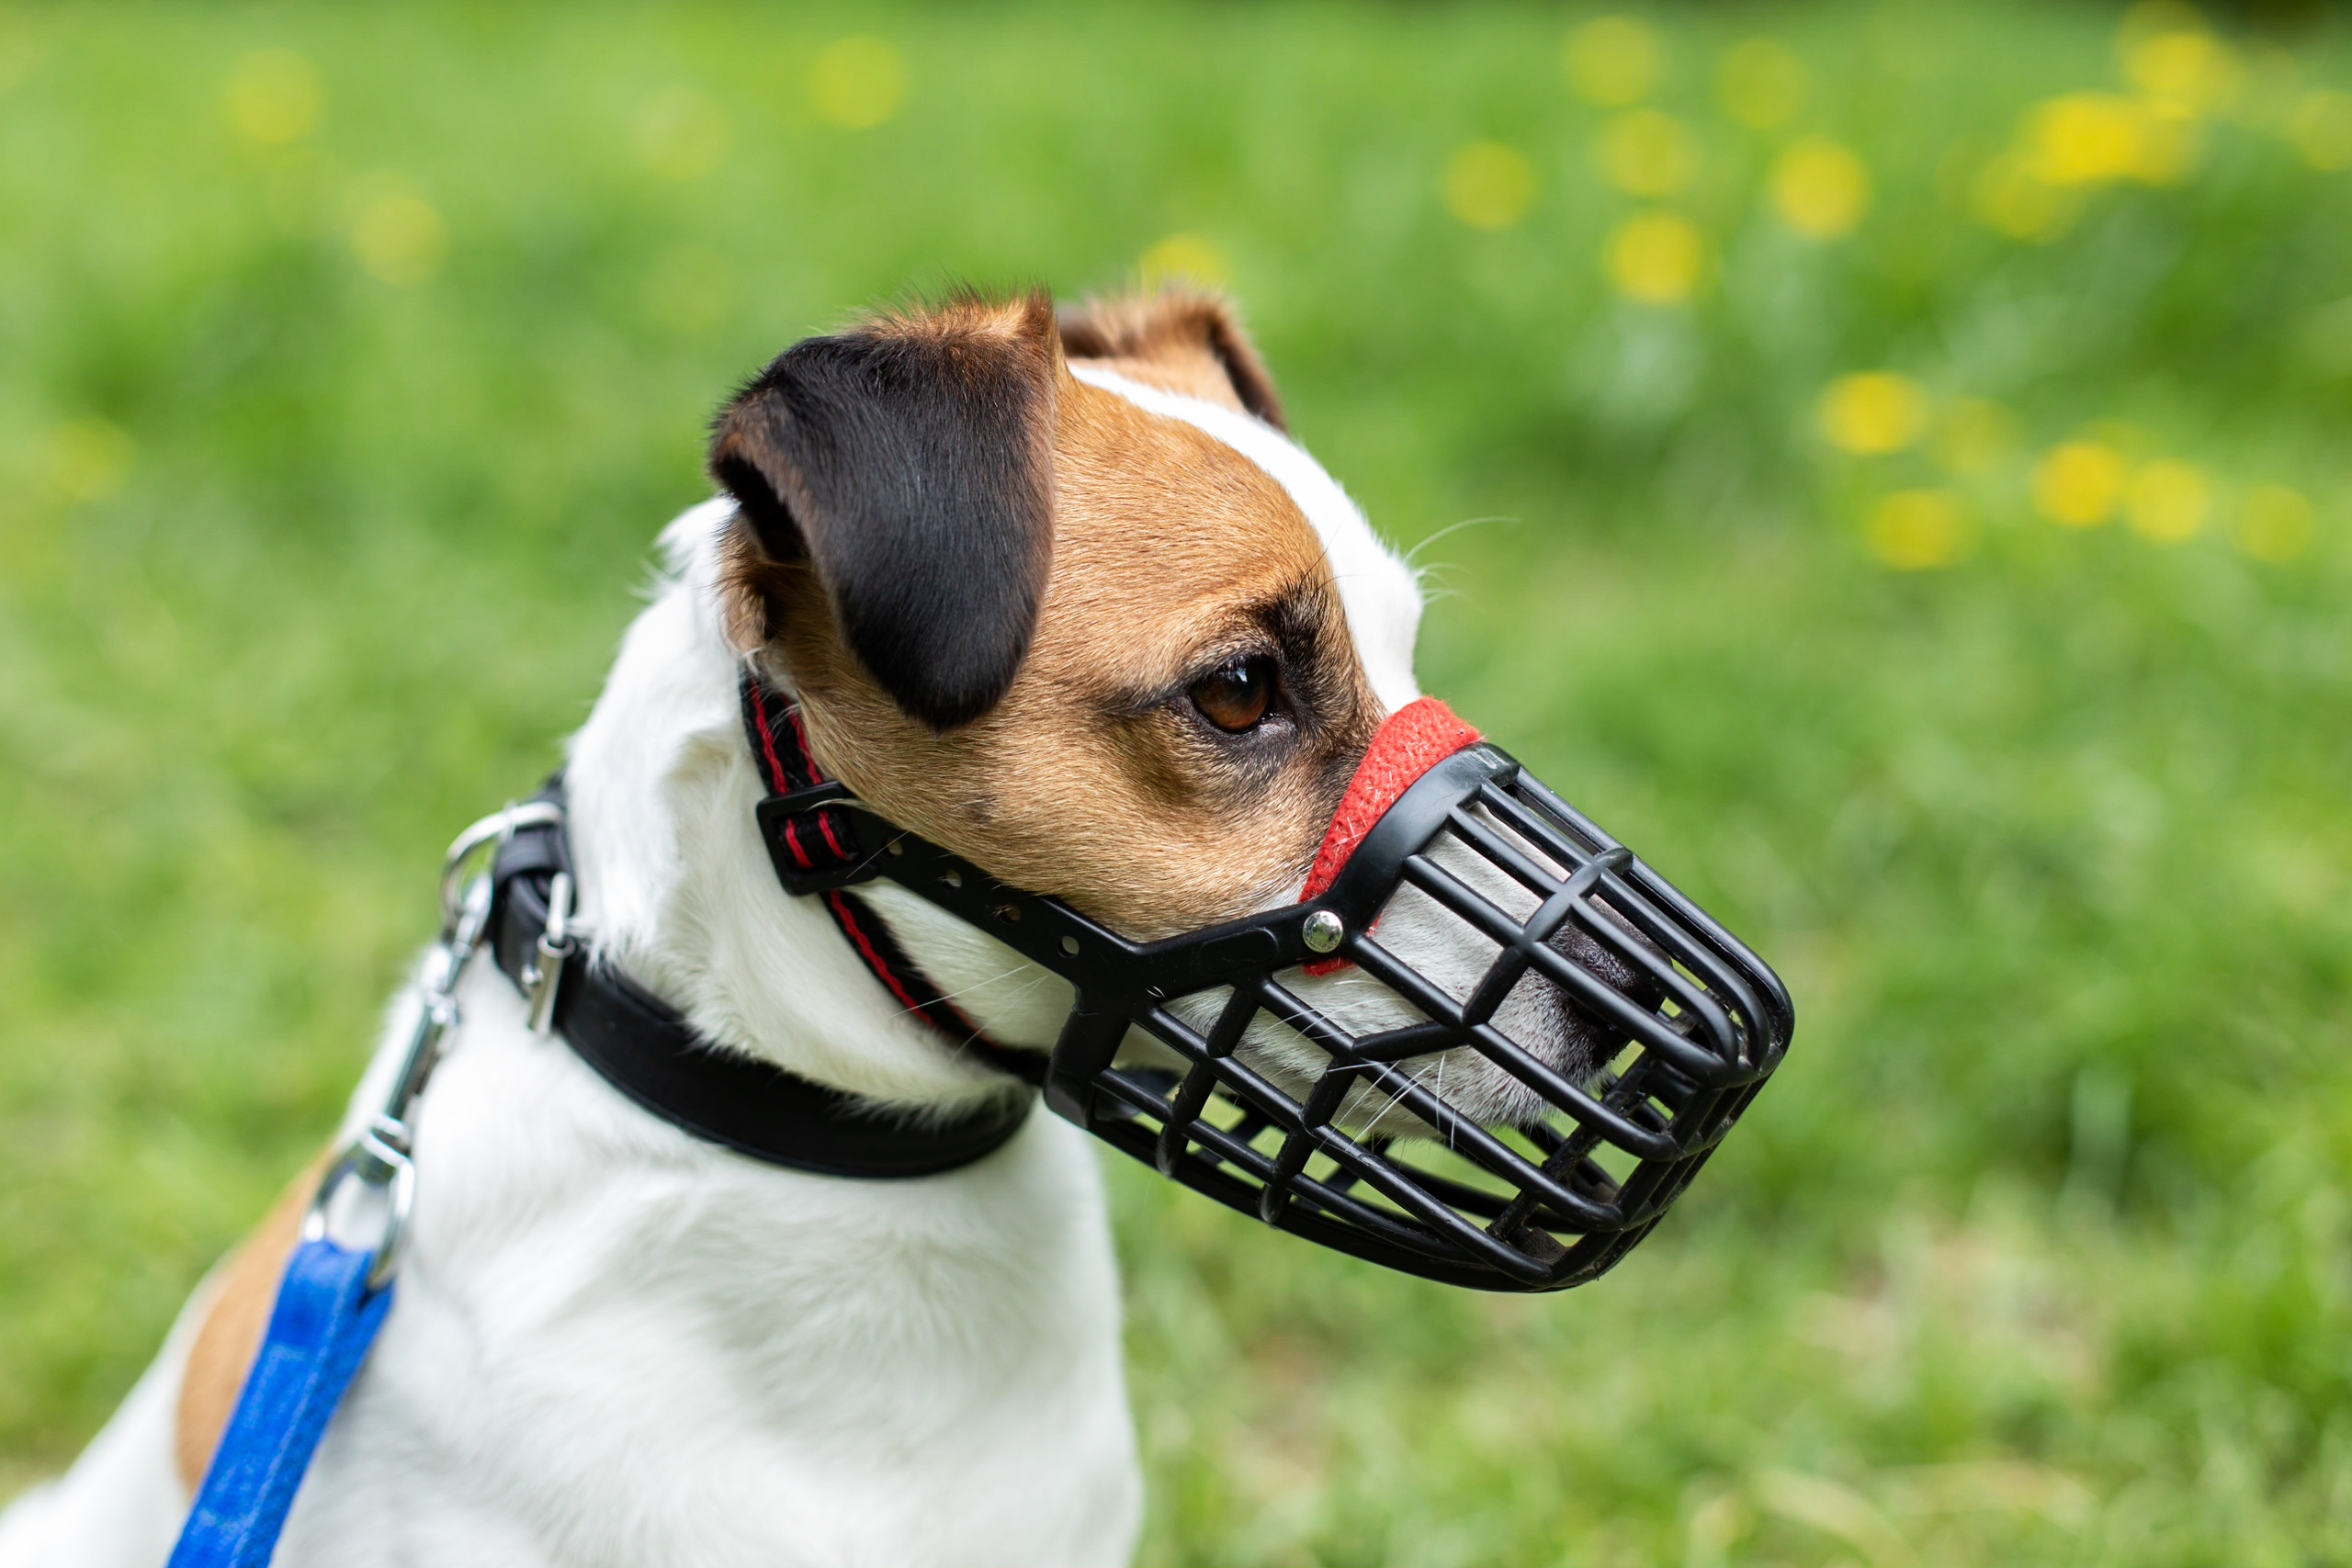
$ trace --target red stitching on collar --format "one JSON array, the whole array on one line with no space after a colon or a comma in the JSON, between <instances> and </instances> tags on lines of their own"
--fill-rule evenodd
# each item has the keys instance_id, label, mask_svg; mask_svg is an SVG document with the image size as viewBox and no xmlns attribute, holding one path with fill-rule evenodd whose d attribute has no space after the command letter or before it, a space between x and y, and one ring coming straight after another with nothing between
<instances>
[{"instance_id":1,"label":"red stitching on collar","mask_svg":"<svg viewBox=\"0 0 2352 1568\"><path fill-rule=\"evenodd\" d=\"M857 948L870 970L880 978L910 1012L924 1012L923 1005L914 998L876 951L858 924L843 894L836 890L824 895L837 920Z\"/></svg>"},{"instance_id":2,"label":"red stitching on collar","mask_svg":"<svg viewBox=\"0 0 2352 1568\"><path fill-rule=\"evenodd\" d=\"M753 713L769 772L768 787L773 792L781 793L789 788L777 756L766 708L765 693L755 675L746 675L751 686Z\"/></svg>"},{"instance_id":3,"label":"red stitching on collar","mask_svg":"<svg viewBox=\"0 0 2352 1568\"><path fill-rule=\"evenodd\" d=\"M821 895L831 915L869 972L883 984L905 1010L947 1035L961 1034L966 1044L991 1052L1001 1049L989 1043L979 1026L949 998L941 995L927 1002L920 999L914 987L935 988L909 961L906 978L862 926L848 897L839 889ZM770 795L789 794L795 786L779 751L777 729L768 713L768 694L755 673L746 667L741 680L767 773ZM832 810L820 807L784 822L784 841L797 865L813 870L809 850L798 838L798 818L813 816L827 847L842 862L852 857L835 829ZM794 769L806 773L809 786L827 781L814 760L797 703L782 698L782 715L792 728L785 741L795 752ZM895 947L885 932L882 942Z\"/></svg>"},{"instance_id":4,"label":"red stitching on collar","mask_svg":"<svg viewBox=\"0 0 2352 1568\"><path fill-rule=\"evenodd\" d=\"M812 784L824 782L824 775L818 765L796 702L787 704L785 709L785 716L791 727Z\"/></svg>"},{"instance_id":5,"label":"red stitching on collar","mask_svg":"<svg viewBox=\"0 0 2352 1568\"><path fill-rule=\"evenodd\" d=\"M816 813L818 825L828 846L838 859L849 859L849 852L840 843L831 827L831 815L829 811L821 809ZM796 853L799 852L796 844Z\"/></svg>"}]
</instances>

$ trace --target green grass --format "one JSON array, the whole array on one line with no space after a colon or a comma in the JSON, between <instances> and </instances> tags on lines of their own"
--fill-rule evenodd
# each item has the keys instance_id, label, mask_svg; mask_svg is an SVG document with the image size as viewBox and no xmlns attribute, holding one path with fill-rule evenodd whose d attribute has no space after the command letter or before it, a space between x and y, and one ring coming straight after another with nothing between
<instances>
[{"instance_id":1,"label":"green grass","mask_svg":"<svg viewBox=\"0 0 2352 1568\"><path fill-rule=\"evenodd\" d=\"M0 9L0 1487L64 1461L129 1386L187 1290L330 1126L404 958L428 932L434 858L455 827L534 781L595 693L660 522L696 497L700 428L723 390L790 339L913 285L1117 285L1148 251L1223 271L1246 306L1303 436L1401 544L1493 516L1441 542L1422 676L1776 961L1800 1007L1789 1065L1664 1231L1604 1282L1555 1300L1489 1299L1408 1282L1274 1236L1135 1169L1115 1171L1154 1563L2352 1562L2352 178L2342 31L2222 28L2239 80L2182 123L2089 105L2143 137L2184 125L2194 156L2163 178L2048 187L2030 173L2048 100L2128 91L2112 10L2018 4L1791 5L1647 12L1689 178L1653 197L1611 189L1590 157L1612 114L1570 91L1551 7ZM2158 458L2195 464L2211 502L2187 540L2048 522L2034 502L2041 453L2086 433L2143 477ZM1777 215L1774 160L1807 134L1859 153L1871 195L1849 235L1807 239ZM1624 299L1602 262L1621 222L1657 210L1696 226L1704 264L1687 301ZM1751 130L1714 103L1723 51L1759 35L1796 51L1810 88L1785 124ZM1815 415L1837 377L1876 369L1888 441L1915 387L1929 425L1890 453L1841 453ZM820 50L861 28L900 51L904 105L868 130L826 122L876 101L854 53L819 92Z\"/></svg>"}]
</instances>

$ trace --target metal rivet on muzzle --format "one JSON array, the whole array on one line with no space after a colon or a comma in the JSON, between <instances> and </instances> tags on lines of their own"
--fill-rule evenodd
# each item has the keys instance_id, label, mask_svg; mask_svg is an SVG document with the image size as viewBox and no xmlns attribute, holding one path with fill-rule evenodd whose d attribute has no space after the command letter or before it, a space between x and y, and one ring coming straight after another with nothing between
<instances>
[{"instance_id":1,"label":"metal rivet on muzzle","mask_svg":"<svg viewBox=\"0 0 2352 1568\"><path fill-rule=\"evenodd\" d=\"M1303 942L1309 950L1317 953L1330 953L1340 946L1345 935L1345 926L1340 916L1329 910L1321 910L1310 916L1303 928Z\"/></svg>"}]
</instances>

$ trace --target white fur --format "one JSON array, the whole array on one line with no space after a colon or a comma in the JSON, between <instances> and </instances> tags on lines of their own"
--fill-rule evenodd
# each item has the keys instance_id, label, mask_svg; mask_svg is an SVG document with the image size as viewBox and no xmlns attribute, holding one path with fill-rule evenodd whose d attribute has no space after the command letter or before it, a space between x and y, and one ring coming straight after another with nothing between
<instances>
[{"instance_id":1,"label":"white fur","mask_svg":"<svg viewBox=\"0 0 2352 1568\"><path fill-rule=\"evenodd\" d=\"M777 1170L700 1142L642 1111L605 1085L560 1042L532 1035L513 985L479 957L459 988L463 1021L419 1111L417 1208L393 1311L302 1487L277 1562L282 1564L654 1565L1108 1564L1125 1561L1139 1521L1140 1486L1123 1385L1115 1272L1097 1172L1085 1135L1040 1111L1002 1152L963 1171L912 1181L844 1180ZM936 1108L1001 1089L897 1010L817 908L783 894L752 832L757 785L739 728L734 670L711 597L714 536L726 507L690 512L664 536L675 576L630 629L605 694L571 750L572 837L596 942L720 1042L901 1106ZM0 1524L5 1568L155 1568L187 1506L168 1458L186 1328L68 1476L19 1503ZM406 1024L401 1007L354 1104L373 1100Z\"/></svg>"},{"instance_id":2,"label":"white fur","mask_svg":"<svg viewBox=\"0 0 2352 1568\"><path fill-rule=\"evenodd\" d=\"M1145 410L1193 426L1236 450L1279 482L1314 528L1327 554L1360 660L1384 712L1394 712L1419 696L1413 671L1413 655L1422 602L1411 573L1375 535L1361 511L1331 475L1298 445L1256 417L1191 397L1154 389L1095 367L1073 365L1070 371L1079 380L1118 394Z\"/></svg>"},{"instance_id":3,"label":"white fur","mask_svg":"<svg viewBox=\"0 0 2352 1568\"><path fill-rule=\"evenodd\" d=\"M479 958L459 988L463 1021L419 1111L417 1208L394 1311L304 1483L277 1559L281 1564L588 1565L1044 1565L1123 1562L1137 1530L1141 1493L1122 1380L1116 1282L1097 1172L1083 1134L1040 1111L999 1155L957 1173L913 1181L844 1181L777 1170L695 1140L620 1098L560 1042L530 1034L513 986ZM604 695L571 750L571 826L587 923L601 952L682 1009L708 1038L918 1114L1002 1092L1003 1078L954 1055L876 987L818 907L780 891L753 829L758 782L739 728L733 653L715 611L716 540L729 506L716 501L684 514L662 536L670 577L628 634ZM0 1568L153 1568L187 1506L169 1461L174 1404L201 1294L138 1390L70 1473L0 1517ZM1414 698L1411 653L1420 604L1411 579L1328 474L1278 433L1249 417L1080 367L1078 376L1221 439L1280 480L1320 535L1373 691L1390 711ZM990 939L887 884L869 892L924 969L1001 1041L1049 1045L1069 990ZM401 1004L353 1103L355 1119L379 1096L413 1003Z\"/></svg>"}]
</instances>

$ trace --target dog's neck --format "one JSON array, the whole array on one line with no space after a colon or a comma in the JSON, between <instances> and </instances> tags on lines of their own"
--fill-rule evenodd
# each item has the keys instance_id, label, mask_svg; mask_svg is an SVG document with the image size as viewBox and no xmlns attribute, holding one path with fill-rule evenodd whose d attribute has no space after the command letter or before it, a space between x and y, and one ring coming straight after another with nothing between
<instances>
[{"instance_id":1,"label":"dog's neck","mask_svg":"<svg viewBox=\"0 0 2352 1568\"><path fill-rule=\"evenodd\" d=\"M789 897L777 883L753 818L763 789L743 735L738 686L742 659L726 637L716 592L718 539L733 503L716 500L681 515L662 536L668 570L654 601L629 628L602 696L571 745L567 778L572 852L580 875L582 908L599 957L673 1004L713 1043L762 1057L815 1080L894 1104L950 1109L1009 1089L1007 1076L957 1055L927 1023L897 1009L814 901Z\"/></svg>"}]
</instances>

